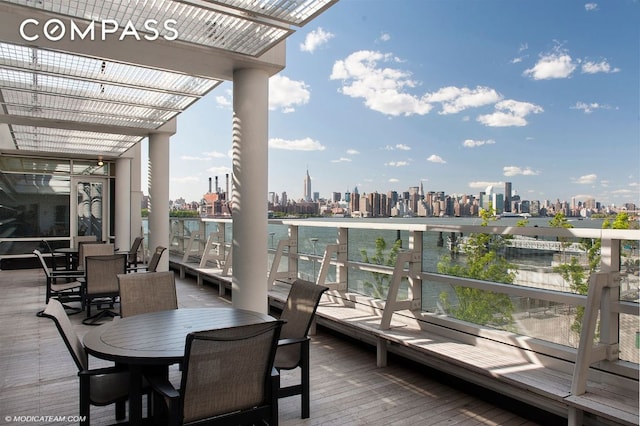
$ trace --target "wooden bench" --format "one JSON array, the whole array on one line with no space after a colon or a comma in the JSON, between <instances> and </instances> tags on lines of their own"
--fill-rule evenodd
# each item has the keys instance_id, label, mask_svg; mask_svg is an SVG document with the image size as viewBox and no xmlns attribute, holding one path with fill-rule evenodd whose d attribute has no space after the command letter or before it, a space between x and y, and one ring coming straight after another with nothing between
<instances>
[{"instance_id":1,"label":"wooden bench","mask_svg":"<svg viewBox=\"0 0 640 426\"><path fill-rule=\"evenodd\" d=\"M383 368L387 363L387 354L392 353L427 366L565 418L571 419L572 409L579 410L584 424L638 425L638 380L621 377L616 377L618 384L614 385L588 380L586 393L579 396L571 394L573 363L555 358L490 339L455 330L433 322L421 320L414 313L401 311L394 314L389 328L385 330L380 329L382 307L367 298L353 294L332 290L325 294L317 310L316 319L317 324L376 347L377 365ZM205 281L218 285L221 296L231 287L231 278L218 275L215 268L201 268L197 265L175 263L182 271L196 276L200 285ZM281 309L287 297L291 284L277 280L268 293L269 305ZM609 383L614 381L609 377Z\"/></svg>"}]
</instances>

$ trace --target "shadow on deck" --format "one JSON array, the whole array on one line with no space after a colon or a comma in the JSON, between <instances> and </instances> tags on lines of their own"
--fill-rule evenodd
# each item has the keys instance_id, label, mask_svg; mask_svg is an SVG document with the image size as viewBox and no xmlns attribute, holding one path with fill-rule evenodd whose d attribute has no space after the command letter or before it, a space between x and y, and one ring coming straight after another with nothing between
<instances>
[{"instance_id":1,"label":"shadow on deck","mask_svg":"<svg viewBox=\"0 0 640 426\"><path fill-rule=\"evenodd\" d=\"M510 425L565 424L565 420L435 371L402 358L390 354L388 366L381 368L376 367L376 353L374 348L319 326L312 340L311 359L311 419L300 420L300 397L285 398L280 401L280 424L285 425ZM34 314L44 307L44 276L40 270L0 271L0 320L2 324L0 335L0 366L3 376L0 394L1 424L30 423L40 425L69 424L58 419L48 419L43 416L75 416L78 412L78 380L75 367L53 323ZM229 306L230 300L218 296L218 289L208 285L198 286L193 278L177 279L179 307ZM92 421L95 426L114 423L114 407L92 407ZM78 334L83 335L90 327L80 324L84 314L70 316ZM109 363L91 357L90 365L95 368ZM294 370L283 375L283 382L297 378ZM171 371L172 379L177 378L179 371Z\"/></svg>"}]
</instances>

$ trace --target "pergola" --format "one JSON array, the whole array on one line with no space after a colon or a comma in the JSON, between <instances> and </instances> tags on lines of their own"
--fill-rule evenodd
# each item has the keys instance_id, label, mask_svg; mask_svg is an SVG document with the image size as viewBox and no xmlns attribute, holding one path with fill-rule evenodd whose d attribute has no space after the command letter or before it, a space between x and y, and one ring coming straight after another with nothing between
<instances>
[{"instance_id":1,"label":"pergola","mask_svg":"<svg viewBox=\"0 0 640 426\"><path fill-rule=\"evenodd\" d=\"M116 194L115 234L117 247L129 247L139 206L140 162L140 141L149 140L149 247L169 245L169 139L176 131L176 120L180 113L225 81L233 81L233 157L233 306L265 312L267 308L266 287L267 253L267 195L268 78L285 68L285 39L339 0L0 0L0 152L4 155L24 155L78 158L112 161L116 164L115 190ZM167 258L161 268L168 268Z\"/></svg>"}]
</instances>

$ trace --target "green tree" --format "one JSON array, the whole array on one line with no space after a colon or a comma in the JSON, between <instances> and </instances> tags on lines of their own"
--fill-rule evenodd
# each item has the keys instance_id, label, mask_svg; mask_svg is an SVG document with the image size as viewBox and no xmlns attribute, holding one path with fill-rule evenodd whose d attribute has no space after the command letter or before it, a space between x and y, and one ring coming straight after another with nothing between
<instances>
[{"instance_id":1,"label":"green tree","mask_svg":"<svg viewBox=\"0 0 640 426\"><path fill-rule=\"evenodd\" d=\"M601 239L583 239L580 244L585 250L587 257L587 267L581 265L577 257L572 256L569 262L564 262L554 268L554 272L558 272L568 284L571 291L578 294L587 295L589 288L589 276L599 268L601 261ZM619 212L612 222L610 219L604 219L602 229L630 229L631 223L627 212ZM581 306L576 308L576 316L571 326L572 331L579 333L581 328L585 308ZM552 227L572 228L562 213L558 213L549 223ZM567 244L565 239L564 247Z\"/></svg>"},{"instance_id":2,"label":"green tree","mask_svg":"<svg viewBox=\"0 0 640 426\"><path fill-rule=\"evenodd\" d=\"M381 237L377 237L375 243L375 251L371 258L365 249L360 250L363 262L392 267L396 265L397 256L402 244L401 239L396 241L387 252L387 242ZM377 272L370 272L373 278L373 282L367 281L363 283L365 289L374 297L380 299L386 299L390 283L392 276L388 274Z\"/></svg>"},{"instance_id":3,"label":"green tree","mask_svg":"<svg viewBox=\"0 0 640 426\"><path fill-rule=\"evenodd\" d=\"M461 249L465 255L462 261L455 261L444 255L438 265L438 273L487 281L512 284L515 278L516 268L500 254L507 243L502 236L483 233L469 235ZM454 286L453 290L457 300L451 302L449 293L443 291L440 295L440 299L448 313L454 317L463 320L483 325L488 324L496 324L505 326L509 328L513 323L513 305L508 295L462 286ZM480 216L482 220L481 226L487 226L489 221L496 215L491 204L488 210L481 209Z\"/></svg>"}]
</instances>

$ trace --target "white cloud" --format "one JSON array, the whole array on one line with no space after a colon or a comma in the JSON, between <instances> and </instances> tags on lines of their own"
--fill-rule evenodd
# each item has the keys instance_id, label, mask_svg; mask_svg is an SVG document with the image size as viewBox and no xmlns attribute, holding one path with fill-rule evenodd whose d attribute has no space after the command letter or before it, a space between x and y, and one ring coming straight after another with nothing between
<instances>
[{"instance_id":1,"label":"white cloud","mask_svg":"<svg viewBox=\"0 0 640 426\"><path fill-rule=\"evenodd\" d=\"M229 167L225 166L215 166L217 167L212 167L205 170L213 175L218 175L231 174L233 170Z\"/></svg>"},{"instance_id":2,"label":"white cloud","mask_svg":"<svg viewBox=\"0 0 640 426\"><path fill-rule=\"evenodd\" d=\"M307 34L303 43L300 44L300 49L301 51L313 53L317 48L327 43L331 39L335 37L334 34L327 31L320 27L316 29Z\"/></svg>"},{"instance_id":3,"label":"white cloud","mask_svg":"<svg viewBox=\"0 0 640 426\"><path fill-rule=\"evenodd\" d=\"M321 151L325 150L325 147L317 141L310 138L306 138L297 140L288 140L277 138L273 138L269 140L269 147L276 149L292 150L305 151Z\"/></svg>"},{"instance_id":4,"label":"white cloud","mask_svg":"<svg viewBox=\"0 0 640 426\"><path fill-rule=\"evenodd\" d=\"M408 151L412 149L407 145L405 144L397 144L393 146L391 145L387 145L382 149L387 150L401 150Z\"/></svg>"},{"instance_id":5,"label":"white cloud","mask_svg":"<svg viewBox=\"0 0 640 426\"><path fill-rule=\"evenodd\" d=\"M215 100L219 108L224 109L232 109L233 104L232 103L233 96L232 91L231 89L226 89L222 94L215 97Z\"/></svg>"},{"instance_id":6,"label":"white cloud","mask_svg":"<svg viewBox=\"0 0 640 426\"><path fill-rule=\"evenodd\" d=\"M425 95L424 99L430 103L442 103L442 109L441 114L448 114L457 113L466 109L495 103L502 99L502 95L492 88L482 86L478 86L474 89L470 89L466 87L460 88L451 86L440 89L436 92Z\"/></svg>"},{"instance_id":7,"label":"white cloud","mask_svg":"<svg viewBox=\"0 0 640 426\"><path fill-rule=\"evenodd\" d=\"M440 157L440 156L433 154L427 158L427 161L434 163L446 164L445 163L447 162Z\"/></svg>"},{"instance_id":8,"label":"white cloud","mask_svg":"<svg viewBox=\"0 0 640 426\"><path fill-rule=\"evenodd\" d=\"M208 158L224 158L228 157L228 154L221 153L216 151L212 151L210 152L204 152L203 155Z\"/></svg>"},{"instance_id":9,"label":"white cloud","mask_svg":"<svg viewBox=\"0 0 640 426\"><path fill-rule=\"evenodd\" d=\"M530 176L534 176L539 175L539 172L531 169L530 167L522 168L518 166L505 166L503 168L504 176L515 176L519 175Z\"/></svg>"},{"instance_id":10,"label":"white cloud","mask_svg":"<svg viewBox=\"0 0 640 426\"><path fill-rule=\"evenodd\" d=\"M603 61L597 62L587 61L582 64L582 73L588 74L605 73L616 73L621 70L618 68L612 68L610 64L605 60L601 60Z\"/></svg>"},{"instance_id":11,"label":"white cloud","mask_svg":"<svg viewBox=\"0 0 640 426\"><path fill-rule=\"evenodd\" d=\"M292 80L285 76L278 74L270 78L269 83L269 110L275 110L280 109L286 113L295 111L295 107L308 103L310 96L310 92L305 82Z\"/></svg>"},{"instance_id":12,"label":"white cloud","mask_svg":"<svg viewBox=\"0 0 640 426\"><path fill-rule=\"evenodd\" d=\"M395 183L399 182L399 179L395 178L391 178L387 181L390 183Z\"/></svg>"},{"instance_id":13,"label":"white cloud","mask_svg":"<svg viewBox=\"0 0 640 426\"><path fill-rule=\"evenodd\" d=\"M598 10L598 4L596 3L586 3L585 6L584 5L586 11L593 11Z\"/></svg>"},{"instance_id":14,"label":"white cloud","mask_svg":"<svg viewBox=\"0 0 640 426\"><path fill-rule=\"evenodd\" d=\"M505 183L501 182L479 181L475 181L473 182L469 182L468 186L471 188L484 190L488 187L490 186L497 187L503 186L504 184Z\"/></svg>"},{"instance_id":15,"label":"white cloud","mask_svg":"<svg viewBox=\"0 0 640 426\"><path fill-rule=\"evenodd\" d=\"M495 105L496 112L485 115L480 115L476 120L489 127L507 127L514 126L519 127L527 125L526 116L532 113L537 114L544 111L542 107L531 103L512 100L504 100Z\"/></svg>"},{"instance_id":16,"label":"white cloud","mask_svg":"<svg viewBox=\"0 0 640 426\"><path fill-rule=\"evenodd\" d=\"M345 157L341 157L341 158L335 160L331 160L332 163L351 162L352 160L350 159Z\"/></svg>"},{"instance_id":17,"label":"white cloud","mask_svg":"<svg viewBox=\"0 0 640 426\"><path fill-rule=\"evenodd\" d=\"M187 161L208 161L209 159L210 158L203 157L199 157L183 155L181 157L180 155L180 160Z\"/></svg>"},{"instance_id":18,"label":"white cloud","mask_svg":"<svg viewBox=\"0 0 640 426\"><path fill-rule=\"evenodd\" d=\"M391 38L390 34L385 32L384 34L383 32L379 38L380 41L385 42L389 41Z\"/></svg>"},{"instance_id":19,"label":"white cloud","mask_svg":"<svg viewBox=\"0 0 640 426\"><path fill-rule=\"evenodd\" d=\"M384 66L388 63L397 63L401 61L392 55L374 51L363 50L352 53L345 60L339 60L334 63L330 80L342 80L342 87L340 91L345 95L355 98L363 99L366 106L371 109L387 115L395 116L425 115L433 108L428 102L405 91L417 86L419 82L412 80L410 72L395 68Z\"/></svg>"},{"instance_id":20,"label":"white cloud","mask_svg":"<svg viewBox=\"0 0 640 426\"><path fill-rule=\"evenodd\" d=\"M222 95L220 95L215 97L216 102L220 108L232 108L232 103L231 99Z\"/></svg>"},{"instance_id":21,"label":"white cloud","mask_svg":"<svg viewBox=\"0 0 640 426\"><path fill-rule=\"evenodd\" d=\"M592 103L587 103L578 101L574 106L570 107L571 109L575 109L584 111L585 114L589 114L598 109L611 109L611 107L607 105L600 104L596 102Z\"/></svg>"},{"instance_id":22,"label":"white cloud","mask_svg":"<svg viewBox=\"0 0 640 426\"><path fill-rule=\"evenodd\" d=\"M588 174L590 175L585 175L578 178L572 178L573 183L582 184L594 184L597 179L597 175L595 174Z\"/></svg>"},{"instance_id":23,"label":"white cloud","mask_svg":"<svg viewBox=\"0 0 640 426\"><path fill-rule=\"evenodd\" d=\"M537 63L532 68L525 70L523 74L536 80L557 79L570 77L577 67L576 63L572 58L567 51L558 46L551 52L541 55Z\"/></svg>"},{"instance_id":24,"label":"white cloud","mask_svg":"<svg viewBox=\"0 0 640 426\"><path fill-rule=\"evenodd\" d=\"M463 142L463 147L473 148L485 145L489 145L497 143L495 141L491 139L487 140L476 140L468 139Z\"/></svg>"},{"instance_id":25,"label":"white cloud","mask_svg":"<svg viewBox=\"0 0 640 426\"><path fill-rule=\"evenodd\" d=\"M400 167L404 167L409 165L409 162L405 161L394 161L386 163L385 162L385 166Z\"/></svg>"},{"instance_id":26,"label":"white cloud","mask_svg":"<svg viewBox=\"0 0 640 426\"><path fill-rule=\"evenodd\" d=\"M518 63L522 62L528 55L522 55L524 56L519 56L511 60L511 63L515 64ZM519 46L518 53L519 54L520 54L525 51L528 50L528 45L527 43L523 43Z\"/></svg>"},{"instance_id":27,"label":"white cloud","mask_svg":"<svg viewBox=\"0 0 640 426\"><path fill-rule=\"evenodd\" d=\"M360 152L354 149L349 149L345 152L347 152L347 154L352 155L356 155L360 153Z\"/></svg>"}]
</instances>

